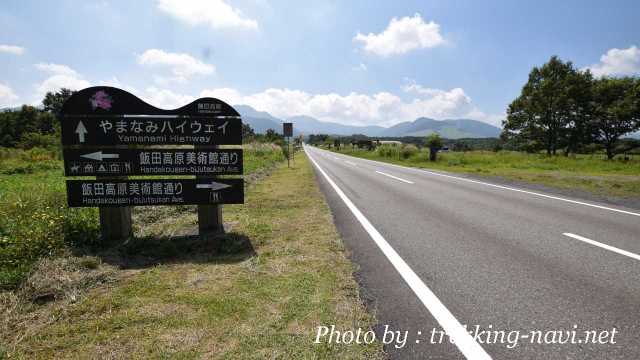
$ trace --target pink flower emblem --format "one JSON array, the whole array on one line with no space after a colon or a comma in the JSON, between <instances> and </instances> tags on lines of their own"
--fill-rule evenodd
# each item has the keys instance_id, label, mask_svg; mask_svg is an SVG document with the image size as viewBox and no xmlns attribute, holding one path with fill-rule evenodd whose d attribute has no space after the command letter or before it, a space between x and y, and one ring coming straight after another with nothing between
<instances>
[{"instance_id":1,"label":"pink flower emblem","mask_svg":"<svg viewBox=\"0 0 640 360\"><path fill-rule=\"evenodd\" d=\"M94 110L98 108L100 108L106 110L110 110L112 106L113 101L111 97L103 90L101 90L97 92L90 98L89 102L90 102L93 109Z\"/></svg>"}]
</instances>

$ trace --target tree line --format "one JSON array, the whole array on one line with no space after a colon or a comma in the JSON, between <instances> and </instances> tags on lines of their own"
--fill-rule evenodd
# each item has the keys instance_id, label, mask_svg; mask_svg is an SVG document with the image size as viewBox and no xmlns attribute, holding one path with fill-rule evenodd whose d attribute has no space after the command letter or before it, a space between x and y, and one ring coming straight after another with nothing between
<instances>
[{"instance_id":1,"label":"tree line","mask_svg":"<svg viewBox=\"0 0 640 360\"><path fill-rule=\"evenodd\" d=\"M598 144L604 147L607 156L610 160L618 153L626 149L617 146L622 137L640 129L640 79L636 77L594 77L589 70L577 70L570 61L564 62L555 55L549 61L540 67L534 67L530 73L527 82L523 87L520 95L508 106L506 118L503 122L502 140L507 144L518 149L532 152L546 150L547 154L554 155L561 150L566 156L570 153L583 152L585 148L593 144Z\"/></svg>"}]
</instances>

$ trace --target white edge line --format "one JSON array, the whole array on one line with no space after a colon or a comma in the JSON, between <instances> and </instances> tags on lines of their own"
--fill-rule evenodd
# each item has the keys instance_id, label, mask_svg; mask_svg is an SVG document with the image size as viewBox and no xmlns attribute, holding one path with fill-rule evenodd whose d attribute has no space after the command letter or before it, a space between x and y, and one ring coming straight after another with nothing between
<instances>
[{"instance_id":1,"label":"white edge line","mask_svg":"<svg viewBox=\"0 0 640 360\"><path fill-rule=\"evenodd\" d=\"M343 192L317 163L307 152L309 158L368 233L394 267L427 309L434 317L454 342L457 347L467 359L479 360L492 359L490 355L480 346L453 315L391 246Z\"/></svg>"},{"instance_id":2,"label":"white edge line","mask_svg":"<svg viewBox=\"0 0 640 360\"><path fill-rule=\"evenodd\" d=\"M624 250L605 244L592 240L582 236L571 233L563 233L563 235L567 236L572 238L604 249L623 255L627 256L640 261L640 255Z\"/></svg>"},{"instance_id":3,"label":"white edge line","mask_svg":"<svg viewBox=\"0 0 640 360\"><path fill-rule=\"evenodd\" d=\"M393 175L376 170L375 172L391 178L404 182L410 184L414 184L414 182L397 177Z\"/></svg>"},{"instance_id":4,"label":"white edge line","mask_svg":"<svg viewBox=\"0 0 640 360\"><path fill-rule=\"evenodd\" d=\"M345 160L345 163L349 164L353 166L357 166L355 163L347 160Z\"/></svg>"},{"instance_id":5,"label":"white edge line","mask_svg":"<svg viewBox=\"0 0 640 360\"><path fill-rule=\"evenodd\" d=\"M540 193L506 186L489 183L455 176L430 171L419 168L415 168L398 165L384 162L361 158L351 156L351 157L366 161L372 162L378 164L383 164L410 170L427 173L433 175L449 178L465 181L506 190L514 191L536 196L557 200L577 204L626 214L640 217L640 213L633 212L599 205L550 195ZM341 154L345 156L350 156L348 155Z\"/></svg>"}]
</instances>

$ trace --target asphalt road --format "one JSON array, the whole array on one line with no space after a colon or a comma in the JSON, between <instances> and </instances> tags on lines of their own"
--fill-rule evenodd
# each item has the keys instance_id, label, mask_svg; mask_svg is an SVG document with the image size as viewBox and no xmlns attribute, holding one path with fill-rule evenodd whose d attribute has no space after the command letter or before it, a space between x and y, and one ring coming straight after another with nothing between
<instances>
[{"instance_id":1,"label":"asphalt road","mask_svg":"<svg viewBox=\"0 0 640 360\"><path fill-rule=\"evenodd\" d=\"M391 359L640 359L640 211L489 184L483 182L351 157L308 146L304 149L314 164L318 181L332 210L336 224L358 269L357 275L363 295L378 318L377 337L382 340L385 326L406 336L406 340L384 346ZM444 328L454 337L455 345L445 336L440 340L439 331Z\"/></svg>"}]
</instances>

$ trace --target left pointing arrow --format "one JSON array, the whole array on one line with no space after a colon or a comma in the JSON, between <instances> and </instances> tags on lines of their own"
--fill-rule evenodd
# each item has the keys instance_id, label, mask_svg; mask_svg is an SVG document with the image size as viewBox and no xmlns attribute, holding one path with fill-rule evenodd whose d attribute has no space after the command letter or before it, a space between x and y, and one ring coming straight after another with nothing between
<instances>
[{"instance_id":1,"label":"left pointing arrow","mask_svg":"<svg viewBox=\"0 0 640 360\"><path fill-rule=\"evenodd\" d=\"M86 142L85 141L85 136L88 132L85 126L82 121L79 121L79 122L76 128L75 133L77 133L79 138L79 142L82 143Z\"/></svg>"},{"instance_id":2,"label":"left pointing arrow","mask_svg":"<svg viewBox=\"0 0 640 360\"><path fill-rule=\"evenodd\" d=\"M81 155L81 157L99 161L101 161L104 159L115 159L119 158L119 154L110 154L104 153L101 151L97 151L99 152L95 152Z\"/></svg>"},{"instance_id":3,"label":"left pointing arrow","mask_svg":"<svg viewBox=\"0 0 640 360\"><path fill-rule=\"evenodd\" d=\"M215 182L211 182L211 183L202 184L198 184L197 183L196 188L201 189L211 189L211 191L215 191L227 188L233 186L229 185Z\"/></svg>"}]
</instances>

